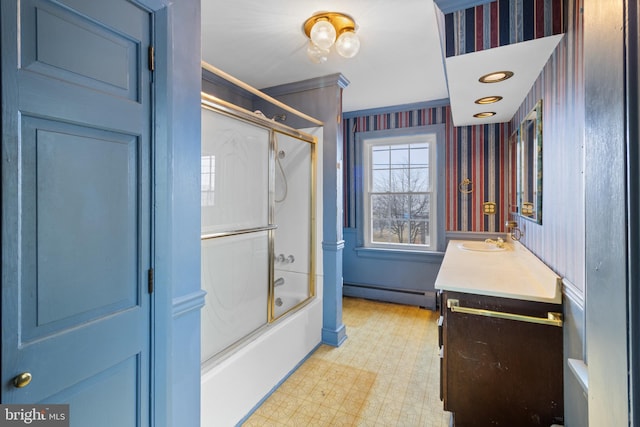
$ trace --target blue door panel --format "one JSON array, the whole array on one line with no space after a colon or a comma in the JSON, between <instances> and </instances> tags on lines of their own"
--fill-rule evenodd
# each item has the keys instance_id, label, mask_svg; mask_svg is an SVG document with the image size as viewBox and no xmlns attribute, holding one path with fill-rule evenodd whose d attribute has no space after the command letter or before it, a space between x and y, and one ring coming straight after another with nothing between
<instances>
[{"instance_id":1,"label":"blue door panel","mask_svg":"<svg viewBox=\"0 0 640 427\"><path fill-rule=\"evenodd\" d=\"M41 3L37 8L27 8L28 13L22 16L23 25L35 28L35 32L29 31L21 42L22 64L21 68L30 70L95 89L101 90L114 95L138 100L139 88L139 68L142 62L140 42L103 25L95 23L73 11L51 3ZM76 52L93 52L101 53L93 56L92 61L79 60Z\"/></svg>"},{"instance_id":2,"label":"blue door panel","mask_svg":"<svg viewBox=\"0 0 640 427\"><path fill-rule=\"evenodd\" d=\"M7 403L16 402L39 402L63 391L69 394L75 393L74 387L82 387L82 383L133 356L140 357L140 362L145 364L145 368L140 370L139 375L131 379L137 382L138 391L137 400L148 399L147 391L148 371L149 356L145 340L149 338L138 325L148 325L146 309L136 308L124 311L106 321L94 321L75 328L71 328L36 341L23 343L18 351L14 369L20 372L30 372L34 378L26 388L6 388L3 398Z\"/></svg>"},{"instance_id":3,"label":"blue door panel","mask_svg":"<svg viewBox=\"0 0 640 427\"><path fill-rule=\"evenodd\" d=\"M23 12L29 12L29 8L44 8L50 5L59 5L70 10L74 14L81 16L95 23L96 26L101 27L112 28L114 31L125 35L133 40L144 40L148 35L149 14L142 9L141 2L131 1L110 1L64 0L22 0L23 7L22 8ZM150 2L145 0L145 4Z\"/></svg>"},{"instance_id":4,"label":"blue door panel","mask_svg":"<svg viewBox=\"0 0 640 427\"><path fill-rule=\"evenodd\" d=\"M66 390L41 402L51 404L68 403L73 410L70 417L77 426L105 427L130 427L139 426L142 418L137 409L136 377L140 374L139 370L141 365L138 357L134 356L77 385L70 390ZM101 402L97 406L96 402Z\"/></svg>"},{"instance_id":5,"label":"blue door panel","mask_svg":"<svg viewBox=\"0 0 640 427\"><path fill-rule=\"evenodd\" d=\"M140 203L136 179L138 175L138 137L22 116L22 139L23 223L23 242L27 243L23 257L23 284L26 292L22 299L21 311L23 340L31 340L81 321L86 321L137 305L139 290L143 285L140 281L137 254L141 245L138 227L139 207Z\"/></svg>"}]
</instances>

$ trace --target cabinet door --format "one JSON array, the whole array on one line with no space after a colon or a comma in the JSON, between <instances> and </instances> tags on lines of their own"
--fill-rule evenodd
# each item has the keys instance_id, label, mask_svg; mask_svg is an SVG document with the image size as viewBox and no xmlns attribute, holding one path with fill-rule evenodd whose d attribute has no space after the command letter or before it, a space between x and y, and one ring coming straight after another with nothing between
<instances>
[{"instance_id":1,"label":"cabinet door","mask_svg":"<svg viewBox=\"0 0 640 427\"><path fill-rule=\"evenodd\" d=\"M461 306L541 317L546 317L548 311L557 311L561 308L556 305L474 295L446 292L443 299L444 309L444 365L443 388L445 409L454 412L455 427L478 426L546 426L563 421L562 327L553 326L453 312L447 308L447 301L454 298L459 300Z\"/></svg>"}]
</instances>

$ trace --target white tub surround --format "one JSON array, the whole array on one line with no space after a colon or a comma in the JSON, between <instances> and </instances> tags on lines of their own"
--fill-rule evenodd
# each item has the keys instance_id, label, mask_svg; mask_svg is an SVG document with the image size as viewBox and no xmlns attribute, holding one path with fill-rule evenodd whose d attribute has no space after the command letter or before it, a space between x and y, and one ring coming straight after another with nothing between
<instances>
[{"instance_id":1,"label":"white tub surround","mask_svg":"<svg viewBox=\"0 0 640 427\"><path fill-rule=\"evenodd\" d=\"M201 426L231 427L237 425L249 415L256 406L279 384L320 344L322 320L322 298L315 298L303 308L268 326L265 331L224 359L214 364L202 366L201 387Z\"/></svg>"},{"instance_id":2,"label":"white tub surround","mask_svg":"<svg viewBox=\"0 0 640 427\"><path fill-rule=\"evenodd\" d=\"M562 300L562 279L525 247L518 242L505 242L503 249L488 243L485 248L477 245L482 242L473 241L451 240L448 245L442 265L435 283L435 288L441 290L462 292L480 295L493 296L522 300L560 304Z\"/></svg>"}]
</instances>

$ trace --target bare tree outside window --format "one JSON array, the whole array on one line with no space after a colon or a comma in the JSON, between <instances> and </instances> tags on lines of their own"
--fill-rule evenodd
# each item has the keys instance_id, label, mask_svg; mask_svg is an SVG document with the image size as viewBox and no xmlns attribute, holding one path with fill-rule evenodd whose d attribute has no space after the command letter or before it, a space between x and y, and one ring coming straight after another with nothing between
<instances>
[{"instance_id":1,"label":"bare tree outside window","mask_svg":"<svg viewBox=\"0 0 640 427\"><path fill-rule=\"evenodd\" d=\"M420 245L430 245L429 225L431 208L429 150L429 143L412 143L408 144L374 145L371 148L372 168L370 199L372 241L378 243L386 243Z\"/></svg>"}]
</instances>

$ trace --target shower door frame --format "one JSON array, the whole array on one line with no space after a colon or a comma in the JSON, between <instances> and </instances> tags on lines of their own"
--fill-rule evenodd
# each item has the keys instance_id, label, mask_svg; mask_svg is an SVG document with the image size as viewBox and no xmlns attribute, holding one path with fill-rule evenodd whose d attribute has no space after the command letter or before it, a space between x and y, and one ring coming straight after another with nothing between
<instances>
[{"instance_id":1,"label":"shower door frame","mask_svg":"<svg viewBox=\"0 0 640 427\"><path fill-rule=\"evenodd\" d=\"M263 328L310 303L316 296L315 266L316 254L316 208L317 158L317 137L290 127L282 123L274 121L211 95L201 91L201 108L205 108L223 115L265 128L269 131L269 165L268 226L200 235L202 240L263 231L268 231L268 258L269 284L267 298L267 323L248 336L252 336ZM275 231L278 227L275 223L275 150L276 134L282 134L301 141L310 144L310 175L309 201L310 205L309 236L308 292L305 299L280 315L274 317L275 293L274 281L275 277ZM243 337L229 347L228 350L244 342L247 337ZM219 354L226 353L228 349L224 349Z\"/></svg>"}]
</instances>

